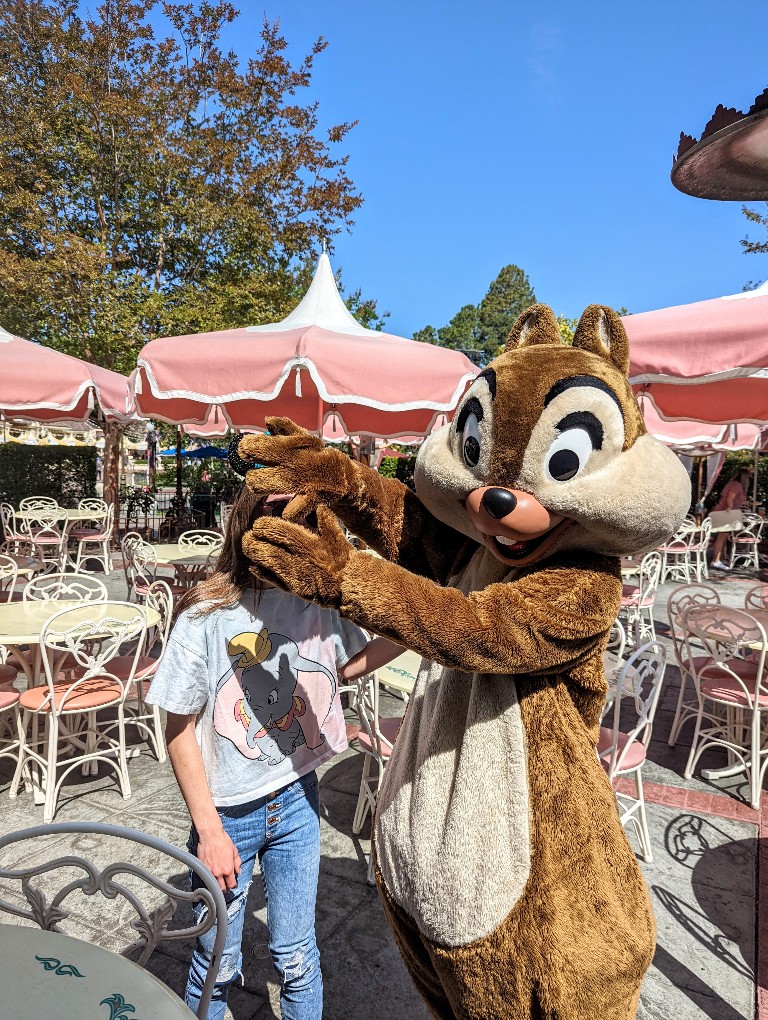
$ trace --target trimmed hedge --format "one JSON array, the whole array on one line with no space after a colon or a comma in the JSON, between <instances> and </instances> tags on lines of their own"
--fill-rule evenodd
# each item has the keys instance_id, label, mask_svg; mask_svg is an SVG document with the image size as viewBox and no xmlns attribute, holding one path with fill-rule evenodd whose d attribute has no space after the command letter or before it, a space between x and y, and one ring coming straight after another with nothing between
<instances>
[{"instance_id":1,"label":"trimmed hedge","mask_svg":"<svg viewBox=\"0 0 768 1020\"><path fill-rule=\"evenodd\" d=\"M96 496L96 447L49 447L7 443L0 445L0 499L12 503L17 509L21 499L30 496L52 496L61 506L75 507L80 499Z\"/></svg>"}]
</instances>

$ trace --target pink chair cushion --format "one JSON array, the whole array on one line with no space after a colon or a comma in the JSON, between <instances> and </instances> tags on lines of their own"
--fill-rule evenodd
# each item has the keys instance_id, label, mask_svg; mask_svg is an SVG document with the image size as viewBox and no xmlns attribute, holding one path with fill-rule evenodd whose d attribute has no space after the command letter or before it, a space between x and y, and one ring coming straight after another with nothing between
<instances>
[{"instance_id":1,"label":"pink chair cushion","mask_svg":"<svg viewBox=\"0 0 768 1020\"><path fill-rule=\"evenodd\" d=\"M20 698L19 692L15 690L9 690L5 689L0 691L0 711L6 710L19 702Z\"/></svg>"},{"instance_id":2,"label":"pink chair cushion","mask_svg":"<svg viewBox=\"0 0 768 1020\"><path fill-rule=\"evenodd\" d=\"M397 736L402 720L402 716L380 718L379 723L380 731L386 740L393 744ZM358 745L364 750L372 754L376 753L375 749L365 729L361 728L357 738ZM382 757L387 758L390 756L391 752L388 746L382 744Z\"/></svg>"},{"instance_id":3,"label":"pink chair cushion","mask_svg":"<svg viewBox=\"0 0 768 1020\"><path fill-rule=\"evenodd\" d=\"M641 602L639 599L639 589L629 589L630 593L622 593L621 606L624 607L630 606L653 607L655 603L655 595L646 596Z\"/></svg>"},{"instance_id":4,"label":"pink chair cushion","mask_svg":"<svg viewBox=\"0 0 768 1020\"><path fill-rule=\"evenodd\" d=\"M86 528L71 529L69 533L70 537L81 540L87 538L100 536L104 533L98 529L92 528L90 529Z\"/></svg>"},{"instance_id":5,"label":"pink chair cushion","mask_svg":"<svg viewBox=\"0 0 768 1020\"><path fill-rule=\"evenodd\" d=\"M17 671L16 667L10 664L0 664L0 686L11 684L16 680Z\"/></svg>"},{"instance_id":6,"label":"pink chair cushion","mask_svg":"<svg viewBox=\"0 0 768 1020\"><path fill-rule=\"evenodd\" d=\"M172 583L168 580L167 576L162 576L158 575L158 579L166 581L174 597L179 597L187 592L189 588ZM134 585L134 589L137 594L143 595L148 592L148 585L144 582L138 579L137 579Z\"/></svg>"},{"instance_id":7,"label":"pink chair cushion","mask_svg":"<svg viewBox=\"0 0 768 1020\"><path fill-rule=\"evenodd\" d=\"M742 659L735 659L728 662L729 669L744 679L755 679L755 664ZM711 659L706 656L697 656L690 660L684 659L684 667L691 672L699 672ZM714 667L708 671L708 678L715 678L716 675ZM728 675L723 672L723 675Z\"/></svg>"},{"instance_id":8,"label":"pink chair cushion","mask_svg":"<svg viewBox=\"0 0 768 1020\"><path fill-rule=\"evenodd\" d=\"M63 710L67 712L85 711L114 703L122 697L123 688L119 682L103 677L92 677L80 684L65 701ZM48 695L48 685L44 684L29 689L20 695L20 704L24 709L37 712L50 712L50 701L46 702ZM66 682L57 682L53 686L57 709L59 709L71 684Z\"/></svg>"},{"instance_id":9,"label":"pink chair cushion","mask_svg":"<svg viewBox=\"0 0 768 1020\"><path fill-rule=\"evenodd\" d=\"M716 677L703 680L700 685L702 693L710 698L742 706L749 706L749 700L735 678L726 676L721 679ZM758 694L757 701L760 708L768 708L768 694ZM751 690L754 686L754 680L747 684Z\"/></svg>"},{"instance_id":10,"label":"pink chair cushion","mask_svg":"<svg viewBox=\"0 0 768 1020\"><path fill-rule=\"evenodd\" d=\"M140 656L136 668L133 679L137 681L153 677L159 665L159 660L148 656ZM106 668L124 681L128 679L133 661L133 655L124 655L111 660Z\"/></svg>"},{"instance_id":11,"label":"pink chair cushion","mask_svg":"<svg viewBox=\"0 0 768 1020\"><path fill-rule=\"evenodd\" d=\"M632 740L621 765L621 772L634 770L643 764L646 758L646 747L638 741ZM613 743L613 729L606 727L600 727L597 751L599 756L606 753L606 758L601 758L601 762L605 770L609 770L610 762L608 753ZM618 756L620 757L630 737L624 733L620 733L618 737Z\"/></svg>"}]
</instances>

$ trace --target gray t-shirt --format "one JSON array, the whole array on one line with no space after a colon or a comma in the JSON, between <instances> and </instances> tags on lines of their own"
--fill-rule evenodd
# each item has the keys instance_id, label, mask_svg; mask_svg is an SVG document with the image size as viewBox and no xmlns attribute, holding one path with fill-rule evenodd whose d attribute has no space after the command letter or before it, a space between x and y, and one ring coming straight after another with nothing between
<instances>
[{"instance_id":1,"label":"gray t-shirt","mask_svg":"<svg viewBox=\"0 0 768 1020\"><path fill-rule=\"evenodd\" d=\"M337 689L337 672L367 644L366 633L331 610L322 608L277 589L266 589L259 600L249 592L233 607L201 614L198 606L181 614L174 627L146 700L171 713L185 715L197 714L195 730L214 804L223 807L241 804L277 792L347 747L345 720Z\"/></svg>"}]
</instances>

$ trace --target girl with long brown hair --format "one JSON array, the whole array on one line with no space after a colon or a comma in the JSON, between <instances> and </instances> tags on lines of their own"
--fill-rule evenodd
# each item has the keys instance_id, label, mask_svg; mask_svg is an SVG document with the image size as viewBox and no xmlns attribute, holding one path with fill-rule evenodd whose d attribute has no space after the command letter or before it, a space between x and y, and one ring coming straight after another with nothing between
<instances>
[{"instance_id":1,"label":"girl with long brown hair","mask_svg":"<svg viewBox=\"0 0 768 1020\"><path fill-rule=\"evenodd\" d=\"M316 768L347 747L345 722L337 688L339 678L349 681L372 671L401 653L401 647L381 638L372 639L333 610L319 607L254 578L242 549L243 538L263 513L279 514L288 497L259 499L244 486L233 506L214 574L182 597L171 637L146 700L167 710L166 736L169 756L192 822L188 848L213 872L226 896L228 911L227 939L208 1015L209 1020L224 1018L229 987L241 973L243 924L247 894L258 857L267 901L270 952L281 981L282 1020L320 1020L322 1013L322 980L314 929L315 902L319 867L319 795ZM197 941L189 973L185 1001L196 1013L215 938L215 927Z\"/></svg>"}]
</instances>

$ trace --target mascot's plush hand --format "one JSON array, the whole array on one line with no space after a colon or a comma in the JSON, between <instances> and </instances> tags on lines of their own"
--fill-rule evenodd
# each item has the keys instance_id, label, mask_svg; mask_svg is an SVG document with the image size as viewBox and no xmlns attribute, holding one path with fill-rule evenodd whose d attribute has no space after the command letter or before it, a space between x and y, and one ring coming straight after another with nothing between
<instances>
[{"instance_id":1,"label":"mascot's plush hand","mask_svg":"<svg viewBox=\"0 0 768 1020\"><path fill-rule=\"evenodd\" d=\"M288 521L297 518L318 507L322 503L332 505L359 487L350 458L337 450L325 447L322 440L295 424L289 418L269 417L265 420L270 435L249 435L240 442L239 453L246 460L265 465L257 470L251 470L245 478L253 493L264 495L276 493L293 493L297 496L287 507L284 516Z\"/></svg>"},{"instance_id":2,"label":"mascot's plush hand","mask_svg":"<svg viewBox=\"0 0 768 1020\"><path fill-rule=\"evenodd\" d=\"M330 608L339 608L341 599L341 582L344 570L353 551L331 511L321 504L317 509L318 529L317 534L302 526L277 518L266 517L257 519L252 529L243 537L243 551L252 562L251 571L258 577L302 597Z\"/></svg>"}]
</instances>

